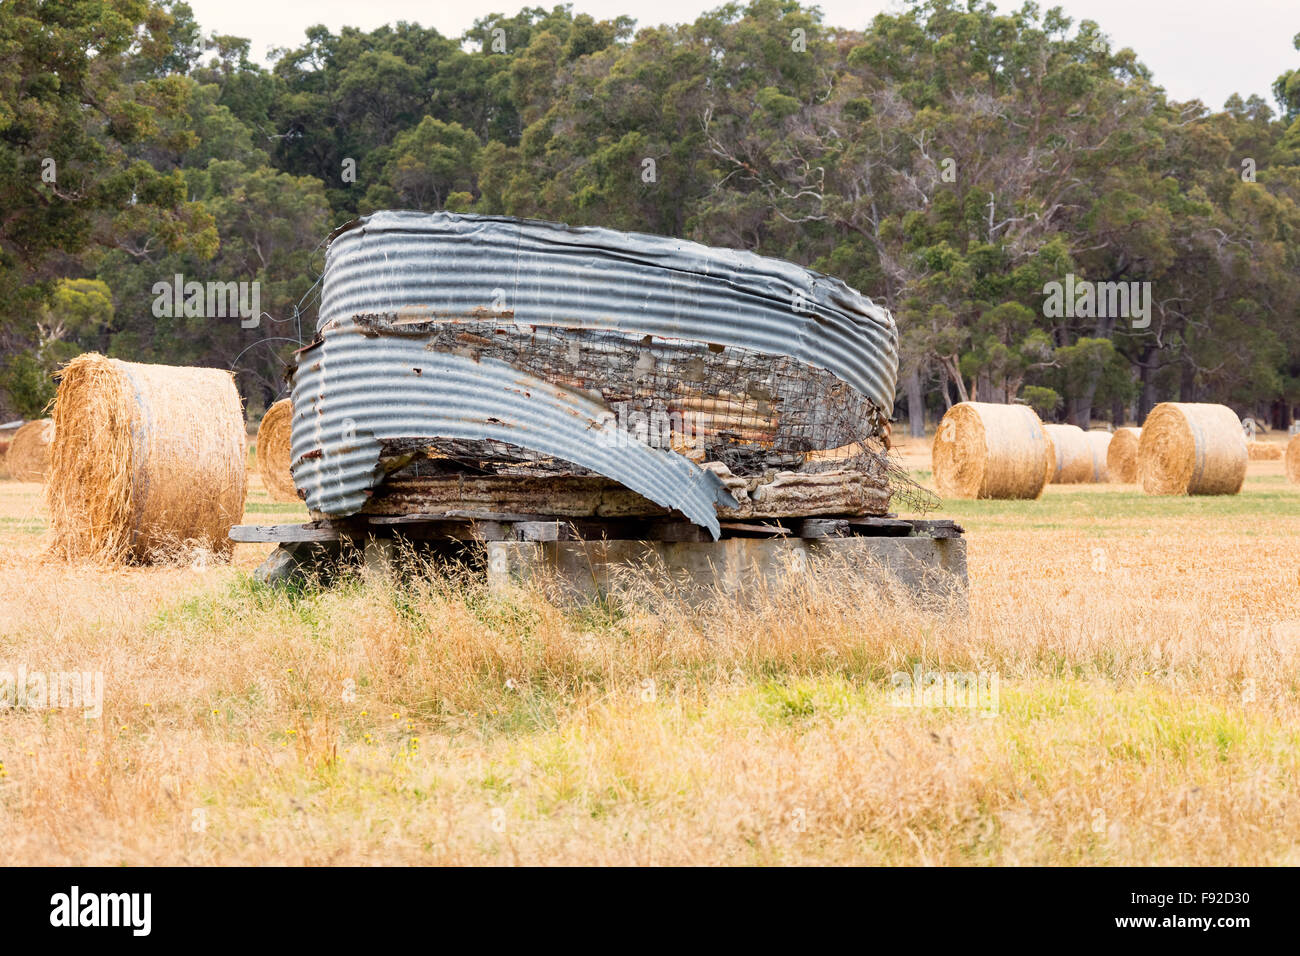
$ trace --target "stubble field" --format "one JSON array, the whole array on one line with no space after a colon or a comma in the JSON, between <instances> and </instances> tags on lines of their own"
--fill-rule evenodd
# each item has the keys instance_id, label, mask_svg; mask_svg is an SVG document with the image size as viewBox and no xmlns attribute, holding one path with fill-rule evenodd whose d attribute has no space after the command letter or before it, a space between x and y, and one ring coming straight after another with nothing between
<instances>
[{"instance_id":1,"label":"stubble field","mask_svg":"<svg viewBox=\"0 0 1300 956\"><path fill-rule=\"evenodd\" d=\"M848 573L806 576L755 608L724 601L698 612L647 595L631 603L563 610L532 590L489 596L477 582L434 576L398 583L363 575L327 589L275 592L252 584L250 574L270 546L239 545L232 565L106 570L42 560L45 525L38 484L0 482L0 672L102 672L103 713L88 720L83 709L18 706L0 710L0 851L6 864L777 864L1300 864L1300 487L1286 484L1280 462L1251 462L1244 491L1233 498L1150 498L1131 486L1051 486L1040 502L946 502L940 512L967 528L971 585L968 608L920 609ZM921 671L996 677L996 707L898 706L891 675ZM300 507L271 504L254 476L246 522L301 521ZM926 446L912 444L901 457L924 482L929 476Z\"/></svg>"}]
</instances>

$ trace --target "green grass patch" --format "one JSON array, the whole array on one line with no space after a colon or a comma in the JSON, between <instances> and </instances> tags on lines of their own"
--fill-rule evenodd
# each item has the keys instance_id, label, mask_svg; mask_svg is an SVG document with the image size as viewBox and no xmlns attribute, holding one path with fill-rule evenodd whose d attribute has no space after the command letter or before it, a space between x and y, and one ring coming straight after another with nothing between
<instances>
[{"instance_id":1,"label":"green grass patch","mask_svg":"<svg viewBox=\"0 0 1300 956\"><path fill-rule=\"evenodd\" d=\"M0 519L0 530L13 531L24 534L39 535L44 534L49 524L44 519L33 517L5 517Z\"/></svg>"},{"instance_id":2,"label":"green grass patch","mask_svg":"<svg viewBox=\"0 0 1300 956\"><path fill-rule=\"evenodd\" d=\"M1183 522L1188 520L1238 518L1259 522L1262 515L1273 517L1300 517L1300 489L1275 479L1261 480L1249 483L1241 494L1214 496L1156 496L1137 491L1072 490L1065 486L1051 486L1039 500L978 500L946 499L937 513L958 518L975 518L1014 525L1018 528L1055 529L1081 520L1126 521L1137 519Z\"/></svg>"},{"instance_id":3,"label":"green grass patch","mask_svg":"<svg viewBox=\"0 0 1300 956\"><path fill-rule=\"evenodd\" d=\"M305 507L301 504L289 503L248 501L245 505L245 513L256 514L267 514L300 516L305 523L309 516Z\"/></svg>"}]
</instances>

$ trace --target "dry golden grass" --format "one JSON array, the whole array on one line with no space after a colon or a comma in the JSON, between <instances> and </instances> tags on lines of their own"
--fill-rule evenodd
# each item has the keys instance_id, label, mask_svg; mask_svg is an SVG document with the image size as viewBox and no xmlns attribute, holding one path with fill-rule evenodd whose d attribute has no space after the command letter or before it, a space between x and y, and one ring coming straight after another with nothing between
<instances>
[{"instance_id":1,"label":"dry golden grass","mask_svg":"<svg viewBox=\"0 0 1300 956\"><path fill-rule=\"evenodd\" d=\"M44 529L38 486L0 482L0 669L102 670L106 695L100 720L67 710L0 712L0 822L8 862L20 864L483 863L1300 864L1300 614L1295 538L1300 531L1300 490L1283 482L1280 462L1253 462L1242 494L1222 499L1154 498L1122 485L1052 486L1040 501L956 501L946 510L967 528L972 583L968 616L883 603L866 582L821 576L755 610L724 604L698 615L668 604L561 611L530 591L500 596L438 577L401 588L373 578L295 594L265 592L246 577L268 548L239 545L232 567L100 569L38 561ZM999 715L891 705L890 674L914 668L997 673ZM254 477L247 521L300 520L300 508L271 504ZM904 442L903 457L924 480L929 461Z\"/></svg>"}]
</instances>

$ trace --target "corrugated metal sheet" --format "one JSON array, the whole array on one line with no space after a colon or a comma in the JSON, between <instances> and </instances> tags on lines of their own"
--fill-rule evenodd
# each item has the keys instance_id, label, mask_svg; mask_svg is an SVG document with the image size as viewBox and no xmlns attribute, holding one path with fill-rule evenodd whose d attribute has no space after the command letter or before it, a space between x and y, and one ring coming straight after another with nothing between
<instances>
[{"instance_id":1,"label":"corrugated metal sheet","mask_svg":"<svg viewBox=\"0 0 1300 956\"><path fill-rule=\"evenodd\" d=\"M675 453L649 447L618 432L605 407L584 396L525 373L503 362L426 351L420 341L396 337L367 337L345 319L326 330L323 342L303 352L294 385L292 448L295 485L306 492L308 507L333 515L353 514L365 504L367 493L383 477L378 465L383 440L417 436L501 441L570 461L613 479L662 506L680 510L688 519L719 535L716 505L737 506L717 476Z\"/></svg>"},{"instance_id":2,"label":"corrugated metal sheet","mask_svg":"<svg viewBox=\"0 0 1300 956\"><path fill-rule=\"evenodd\" d=\"M833 373L892 413L897 369L897 330L891 314L841 281L780 260L663 237L495 217L382 211L335 235L327 254L318 330L335 320L356 315L387 313L438 321L481 320L495 315L526 325L603 329L741 347L790 356Z\"/></svg>"},{"instance_id":3,"label":"corrugated metal sheet","mask_svg":"<svg viewBox=\"0 0 1300 956\"><path fill-rule=\"evenodd\" d=\"M494 217L386 212L364 219L334 235L327 256L318 332L321 342L303 352L294 379L294 480L312 509L338 517L356 512L382 476L377 463L384 440L419 437L502 441L592 469L718 533L715 504L735 505L716 477L679 455L625 439L614 442L604 405L501 362L428 351L419 336L360 334L355 316L386 316L399 323L500 321L529 326L596 329L737 347L796 359L833 373L886 410L892 410L897 363L897 330L889 313L841 282L785 262L668 238Z\"/></svg>"}]
</instances>

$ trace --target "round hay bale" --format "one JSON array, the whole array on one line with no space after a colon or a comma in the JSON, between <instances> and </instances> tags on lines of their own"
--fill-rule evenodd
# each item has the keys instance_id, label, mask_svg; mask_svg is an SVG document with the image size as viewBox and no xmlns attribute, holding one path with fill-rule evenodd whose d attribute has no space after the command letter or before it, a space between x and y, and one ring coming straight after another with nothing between
<instances>
[{"instance_id":1,"label":"round hay bale","mask_svg":"<svg viewBox=\"0 0 1300 956\"><path fill-rule=\"evenodd\" d=\"M1054 467L1051 477L1051 483L1066 484L1089 483L1094 481L1094 458L1093 447L1084 431L1076 425L1049 424L1044 427L1052 441L1054 450Z\"/></svg>"},{"instance_id":2,"label":"round hay bale","mask_svg":"<svg viewBox=\"0 0 1300 956\"><path fill-rule=\"evenodd\" d=\"M1300 433L1290 439L1286 447L1285 458L1285 471L1288 481L1295 483L1300 483Z\"/></svg>"},{"instance_id":3,"label":"round hay bale","mask_svg":"<svg viewBox=\"0 0 1300 956\"><path fill-rule=\"evenodd\" d=\"M268 493L273 500L284 502L300 502L291 472L291 439L292 405L288 398L275 402L263 416L257 432L256 450L259 472Z\"/></svg>"},{"instance_id":4,"label":"round hay bale","mask_svg":"<svg viewBox=\"0 0 1300 956\"><path fill-rule=\"evenodd\" d=\"M1157 405L1151 412L1143 426L1139 444L1138 461L1139 478L1145 491L1152 494L1237 494L1245 478L1247 459L1246 444L1239 418L1231 409L1219 404L1169 402Z\"/></svg>"},{"instance_id":5,"label":"round hay bale","mask_svg":"<svg viewBox=\"0 0 1300 956\"><path fill-rule=\"evenodd\" d=\"M16 431L10 443L5 462L10 477L16 480L38 482L44 480L49 464L50 448L54 435L54 422L50 419L41 419L28 422Z\"/></svg>"},{"instance_id":6,"label":"round hay bale","mask_svg":"<svg viewBox=\"0 0 1300 956\"><path fill-rule=\"evenodd\" d=\"M1117 428L1113 434L1107 450L1107 467L1108 479L1113 482L1128 484L1135 484L1138 478L1137 465L1137 455L1141 429L1132 427Z\"/></svg>"},{"instance_id":7,"label":"round hay bale","mask_svg":"<svg viewBox=\"0 0 1300 956\"><path fill-rule=\"evenodd\" d=\"M932 450L932 465L937 487L941 495L960 498L1034 499L1041 495L1045 482L1048 446L1042 425L1032 408L1022 405L965 402L953 406L945 415L936 433Z\"/></svg>"},{"instance_id":8,"label":"round hay bale","mask_svg":"<svg viewBox=\"0 0 1300 956\"><path fill-rule=\"evenodd\" d=\"M1047 429L1046 424L1043 427L1045 446L1044 475L1044 487L1052 483L1055 475L1057 466L1055 445L1050 434Z\"/></svg>"},{"instance_id":9,"label":"round hay bale","mask_svg":"<svg viewBox=\"0 0 1300 956\"><path fill-rule=\"evenodd\" d=\"M14 436L24 423L15 424L11 423L5 426L0 426L0 469L5 477L9 476L7 468L6 458Z\"/></svg>"},{"instance_id":10,"label":"round hay bale","mask_svg":"<svg viewBox=\"0 0 1300 956\"><path fill-rule=\"evenodd\" d=\"M1107 482L1109 477L1108 468L1108 452L1113 436L1111 432L1102 430L1091 430L1085 433L1092 451L1092 482L1097 483Z\"/></svg>"},{"instance_id":11,"label":"round hay bale","mask_svg":"<svg viewBox=\"0 0 1300 956\"><path fill-rule=\"evenodd\" d=\"M233 546L227 532L242 516L247 483L245 437L241 403L230 371L129 363L91 353L77 357L63 369L54 407L55 436L46 496L52 523L52 551L69 559L148 563L206 552L228 558Z\"/></svg>"},{"instance_id":12,"label":"round hay bale","mask_svg":"<svg viewBox=\"0 0 1300 956\"><path fill-rule=\"evenodd\" d=\"M1254 440L1247 443L1248 460L1255 461L1275 461L1283 458L1284 450L1282 446L1276 443L1272 442Z\"/></svg>"}]
</instances>

